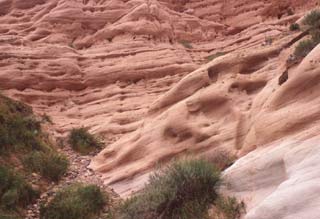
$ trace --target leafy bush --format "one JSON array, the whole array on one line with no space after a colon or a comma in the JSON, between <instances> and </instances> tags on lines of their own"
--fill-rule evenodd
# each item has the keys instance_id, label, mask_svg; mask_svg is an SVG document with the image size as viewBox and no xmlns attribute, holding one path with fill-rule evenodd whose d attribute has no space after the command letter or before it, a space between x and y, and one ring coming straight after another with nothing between
<instances>
[{"instance_id":1,"label":"leafy bush","mask_svg":"<svg viewBox=\"0 0 320 219\"><path fill-rule=\"evenodd\" d=\"M234 197L230 197L224 198L225 197L220 197L215 201L215 205L216 211L215 210L216 216L217 218L230 219L240 219L243 212L244 213L245 211L245 206L243 202L241 202L239 203Z\"/></svg>"},{"instance_id":2,"label":"leafy bush","mask_svg":"<svg viewBox=\"0 0 320 219\"><path fill-rule=\"evenodd\" d=\"M307 39L307 40L300 41L296 48L295 49L294 53L295 57L300 58L302 58L308 55L311 50L315 47L315 43L311 39Z\"/></svg>"},{"instance_id":3,"label":"leafy bush","mask_svg":"<svg viewBox=\"0 0 320 219\"><path fill-rule=\"evenodd\" d=\"M26 156L25 160L24 161L25 166L26 166L32 171L40 173L41 175L53 181L59 181L59 180L66 172L68 168L69 164L69 163L66 157L60 154L53 152L46 153L37 151L38 152L32 152Z\"/></svg>"},{"instance_id":4,"label":"leafy bush","mask_svg":"<svg viewBox=\"0 0 320 219\"><path fill-rule=\"evenodd\" d=\"M183 160L172 163L173 164L151 176L149 180L149 184L144 188L142 192L126 200L120 208L120 219L152 219L156 218L177 219L194 219L203 218L207 215L209 206L217 198L216 187L220 179L220 173L214 166L207 162L202 160Z\"/></svg>"},{"instance_id":5,"label":"leafy bush","mask_svg":"<svg viewBox=\"0 0 320 219\"><path fill-rule=\"evenodd\" d=\"M88 130L84 128L79 128L77 129L72 129L70 134L69 137L69 143L73 149L81 153L82 154L86 154L98 148L101 148L102 144L102 142L101 142L88 132Z\"/></svg>"},{"instance_id":6,"label":"leafy bush","mask_svg":"<svg viewBox=\"0 0 320 219\"><path fill-rule=\"evenodd\" d=\"M192 49L193 48L190 42L185 40L181 40L183 41L180 41L180 45L181 43L185 48L190 49Z\"/></svg>"},{"instance_id":7,"label":"leafy bush","mask_svg":"<svg viewBox=\"0 0 320 219\"><path fill-rule=\"evenodd\" d=\"M40 210L40 218L43 219L91 219L96 217L102 210L107 202L107 198L102 192L98 186L92 185L74 184L59 191L51 201L46 206L42 206Z\"/></svg>"},{"instance_id":8,"label":"leafy bush","mask_svg":"<svg viewBox=\"0 0 320 219\"><path fill-rule=\"evenodd\" d=\"M20 175L16 174L9 168L4 166L0 166L0 209L8 210L11 209L16 209L19 207L24 207L29 204L38 196L38 192L32 189L32 188Z\"/></svg>"},{"instance_id":9,"label":"leafy bush","mask_svg":"<svg viewBox=\"0 0 320 219\"><path fill-rule=\"evenodd\" d=\"M290 31L293 31L300 30L300 28L299 24L295 23L292 23L290 26Z\"/></svg>"}]
</instances>

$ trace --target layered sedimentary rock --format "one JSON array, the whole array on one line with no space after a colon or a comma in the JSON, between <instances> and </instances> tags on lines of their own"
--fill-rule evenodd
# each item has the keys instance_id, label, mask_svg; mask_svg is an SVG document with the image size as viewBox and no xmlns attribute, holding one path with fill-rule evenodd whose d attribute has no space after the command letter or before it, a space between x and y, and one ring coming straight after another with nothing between
<instances>
[{"instance_id":1,"label":"layered sedimentary rock","mask_svg":"<svg viewBox=\"0 0 320 219\"><path fill-rule=\"evenodd\" d=\"M309 139L299 140L295 138L289 137L257 149L239 160L229 169L224 174L224 178L227 185L224 189L225 192L242 200L246 203L246 219L264 219L283 218L298 219L302 218L315 219L319 218L319 213L320 201L318 196L319 188L319 173L315 170L318 168L319 150L319 137L314 137Z\"/></svg>"},{"instance_id":2,"label":"layered sedimentary rock","mask_svg":"<svg viewBox=\"0 0 320 219\"><path fill-rule=\"evenodd\" d=\"M234 195L236 195L247 203L247 214L246 218L251 219L259 218L263 219L280 218L307 218L314 219L319 218L319 211L320 201L317 195L319 188L318 184L319 180L319 175L317 171L318 159L320 155L318 134L320 129L319 120L320 113L318 109L319 102L320 56L320 46L318 46L307 57L290 75L288 80L281 88L276 90L265 103L261 110L256 116L252 131L255 137L251 141L259 142L257 149L240 159L230 168L224 174L226 185L225 190Z\"/></svg>"},{"instance_id":3,"label":"layered sedimentary rock","mask_svg":"<svg viewBox=\"0 0 320 219\"><path fill-rule=\"evenodd\" d=\"M290 143L307 150L305 140L316 135L319 128L318 119L319 47L300 63L289 63L295 45L305 36L298 32L290 32L288 26L302 17L306 11L315 7L317 1L302 1L208 0L204 1L196 0L173 1L169 0L134 0L130 1L112 0L0 0L0 88L6 94L31 104L39 114L45 113L53 118L56 136L65 135L73 127L84 126L104 137L107 147L93 160L91 167L99 173L107 184L124 196L141 188L157 165L164 164L173 158L188 155L205 157L213 161L217 154L225 153L232 157L243 157L225 173L226 180L230 181L230 186L226 190L245 200L248 206L248 218L263 218L266 207L280 204L285 209L287 200L276 199L279 185L290 183L294 174L305 174L309 167L299 166L293 168L286 156L293 156L292 160L300 159L300 154L290 147ZM315 214L305 204L298 213L279 211L269 218L301 218ZM255 163L271 174L265 175L259 170L253 170ZM241 173L247 171L244 185L240 184ZM255 179L258 184L249 184L249 179ZM312 193L314 188L302 187ZM307 159L307 153L302 153L303 159ZM264 158L250 164L260 156ZM270 153L271 160L263 153ZM277 150L282 150L279 156Z\"/></svg>"}]
</instances>

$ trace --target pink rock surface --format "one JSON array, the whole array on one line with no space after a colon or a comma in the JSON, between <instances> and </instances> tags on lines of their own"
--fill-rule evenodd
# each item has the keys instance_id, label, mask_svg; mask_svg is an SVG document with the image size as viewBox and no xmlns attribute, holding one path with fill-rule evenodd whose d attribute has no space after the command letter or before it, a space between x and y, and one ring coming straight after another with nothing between
<instances>
[{"instance_id":1,"label":"pink rock surface","mask_svg":"<svg viewBox=\"0 0 320 219\"><path fill-rule=\"evenodd\" d=\"M278 79L287 68L286 61L291 53L291 48L287 48L287 42L293 37L291 33L284 39L274 42L274 45L253 50L243 50L222 56L203 66L182 79L171 89L152 104L146 117L138 130L127 137L122 138L101 152L92 163L93 168L104 173L105 182L109 184L115 184L120 193L126 193L128 188L128 181L135 181L135 177L141 178L143 174L148 174L156 164L168 161L170 158L190 154L202 155L210 159L221 151L228 151L231 155L242 156L258 147L265 145L273 141L299 133L307 129L306 135L313 136L317 134L319 127L316 122L319 115L318 107L319 101L318 95L319 53L317 48L297 66L289 69L289 80L282 85L278 85ZM124 179L124 187L119 187Z\"/></svg>"},{"instance_id":2,"label":"pink rock surface","mask_svg":"<svg viewBox=\"0 0 320 219\"><path fill-rule=\"evenodd\" d=\"M224 179L227 186L222 190L226 193L235 196L239 199L245 201L247 213L244 218L247 219L272 219L277 218L300 219L304 218L313 219L318 219L320 215L318 210L320 206L320 200L318 196L319 188L319 174L317 170L319 163L319 136L305 140L298 140L291 137L275 142L263 148L259 148L238 160L235 164L224 173Z\"/></svg>"},{"instance_id":3,"label":"pink rock surface","mask_svg":"<svg viewBox=\"0 0 320 219\"><path fill-rule=\"evenodd\" d=\"M316 171L320 154L319 147L319 112L318 108L319 100L318 96L320 68L320 46L318 46L307 57L292 73L288 81L266 101L262 111L259 113L255 123L254 131L256 139L262 140L260 147L240 159L231 167L225 171L224 176L226 187L224 188L227 193L235 195L246 202L247 206L247 212L246 219L253 219L258 218L265 219L280 218L297 219L302 218L317 219L320 215L319 210L320 204L320 200L317 194L319 190L319 173ZM266 144L265 143L273 140L273 142Z\"/></svg>"}]
</instances>

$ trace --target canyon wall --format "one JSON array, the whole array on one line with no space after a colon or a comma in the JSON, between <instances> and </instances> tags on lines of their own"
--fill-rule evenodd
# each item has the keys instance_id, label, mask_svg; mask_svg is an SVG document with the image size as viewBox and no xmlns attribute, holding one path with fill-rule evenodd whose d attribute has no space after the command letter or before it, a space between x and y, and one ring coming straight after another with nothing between
<instances>
[{"instance_id":1,"label":"canyon wall","mask_svg":"<svg viewBox=\"0 0 320 219\"><path fill-rule=\"evenodd\" d=\"M224 190L246 201L249 219L264 218L318 218L312 206L301 207L298 213L293 213L298 203L285 210L288 200L301 196L298 190L281 200L277 197L289 189L301 188L313 194L317 188L296 182L294 177L307 175L317 154L317 150L307 146L317 144L316 140L310 141L319 131L319 93L320 67L319 46L301 62L291 63L290 59L296 44L305 36L299 32L289 31L289 25L299 19L309 10L317 7L317 1L233 0L186 0L182 1L164 0L0 0L0 88L3 93L32 105L38 114L48 114L54 122L54 132L57 137L65 136L72 127L84 126L103 137L107 147L91 162L91 167L100 174L105 183L121 195L126 196L142 187L156 166L163 164L176 157L189 156L201 156L213 161L221 154L234 158L242 158L224 172L228 185ZM281 207L273 215L261 216L277 205ZM317 205L317 198L310 195L301 200L311 200ZM281 81L284 75L288 75L288 80ZM315 153L309 159L308 153ZM249 183L251 179L258 183Z\"/></svg>"}]
</instances>

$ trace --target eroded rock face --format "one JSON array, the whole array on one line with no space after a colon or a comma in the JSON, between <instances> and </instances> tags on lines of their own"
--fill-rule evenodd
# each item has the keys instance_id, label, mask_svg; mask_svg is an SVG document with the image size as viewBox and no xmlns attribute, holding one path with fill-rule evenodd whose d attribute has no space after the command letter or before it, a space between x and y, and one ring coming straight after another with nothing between
<instances>
[{"instance_id":1,"label":"eroded rock face","mask_svg":"<svg viewBox=\"0 0 320 219\"><path fill-rule=\"evenodd\" d=\"M298 140L294 138L288 138L273 143L264 148L259 148L239 160L229 169L224 173L224 177L226 184L225 192L245 201L247 212L245 219L254 219L259 218L263 219L284 218L295 219L302 218L319 219L319 213L320 201L318 196L319 188L319 174L316 170L318 166L319 153L319 137L315 137L307 140Z\"/></svg>"},{"instance_id":2,"label":"eroded rock face","mask_svg":"<svg viewBox=\"0 0 320 219\"><path fill-rule=\"evenodd\" d=\"M209 0L205 1L195 0L178 1L168 0L135 0L131 1L111 0L27 0L0 0L0 87L6 94L31 104L39 114L46 113L52 117L57 135L65 135L72 127L87 126L92 132L102 134L108 146L91 162L91 167L102 175L103 181L124 196L142 187L155 166L176 157L188 155L203 156L213 161L216 155L222 152L234 157L243 157L226 174L226 179L238 182L242 171L248 170L248 178L266 182L258 188L246 181L246 185L231 184L228 190L246 199L249 207L247 218L258 218L265 213L264 206L272 202L285 206L286 200L266 201L270 195L277 196L276 188L289 178L286 157L288 153L298 156L289 147L290 142L306 148L304 141L318 134L319 124L319 48L315 49L309 56L300 63L289 65L287 61L300 37L300 32L290 32L288 26L300 18L308 10L316 6L316 1L303 1ZM289 142L278 148L285 151L265 163L263 158L261 165L271 165L270 178L259 171L251 175L250 165L251 157L268 150L277 150L278 141ZM306 208L296 213L275 213L273 218L304 218L300 215L314 215ZM279 85L279 79L285 72L289 78ZM296 174L307 170L302 166L294 170ZM270 188L266 186L270 181Z\"/></svg>"},{"instance_id":3,"label":"eroded rock face","mask_svg":"<svg viewBox=\"0 0 320 219\"><path fill-rule=\"evenodd\" d=\"M220 151L228 151L231 155L241 156L268 143L300 133L307 130L303 136L313 136L317 134L319 127L317 123L319 115L318 81L320 72L319 58L319 46L297 66L289 70L289 80L280 86L277 79L286 69L286 65L281 65L288 53L285 44L279 43L267 48L261 48L257 51L247 51L223 56L207 64L185 77L164 95L154 102L140 128L129 137L121 139L100 153L91 166L104 173L106 183L121 185L118 180L129 179L134 180L135 174L148 173L159 162L165 162L173 156L192 154L202 155L210 159ZM122 189L128 189L127 180Z\"/></svg>"},{"instance_id":4,"label":"eroded rock face","mask_svg":"<svg viewBox=\"0 0 320 219\"><path fill-rule=\"evenodd\" d=\"M279 218L288 218L292 219L305 218L315 219L319 217L319 211L320 201L317 195L319 188L318 184L319 176L317 170L319 151L319 111L316 106L319 104L318 91L320 71L320 45L309 54L309 55L291 74L289 80L266 101L264 107L257 115L255 119L254 125L248 135L250 137L250 132L254 132L254 137L251 141L260 142L259 147L254 151L243 157L224 173L224 178L227 186L223 189L231 194L235 195L244 200L247 204L247 212L246 219L251 219L260 218L264 219Z\"/></svg>"}]
</instances>

